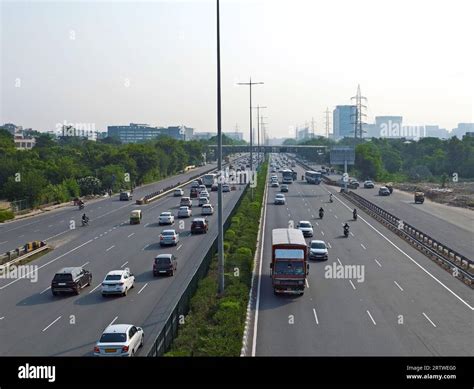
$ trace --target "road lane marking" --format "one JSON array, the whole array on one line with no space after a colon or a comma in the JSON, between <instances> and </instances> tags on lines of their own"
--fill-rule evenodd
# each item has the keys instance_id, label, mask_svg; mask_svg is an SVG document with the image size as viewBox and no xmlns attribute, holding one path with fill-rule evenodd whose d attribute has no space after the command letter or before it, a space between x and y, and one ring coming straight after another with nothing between
<instances>
[{"instance_id":1,"label":"road lane marking","mask_svg":"<svg viewBox=\"0 0 474 389\"><path fill-rule=\"evenodd\" d=\"M351 231L350 234L353 238L354 236L354 235Z\"/></svg>"},{"instance_id":2,"label":"road lane marking","mask_svg":"<svg viewBox=\"0 0 474 389\"><path fill-rule=\"evenodd\" d=\"M371 224L366 220L362 217L359 218L378 234L382 237L388 242L397 250L409 259L413 263L422 270L440 285L454 296L465 305L472 310L474 310L474 307L472 306L452 290L446 286L446 285L433 275L416 261L408 254L400 248L387 237ZM351 209L346 203L341 200L337 198L338 201L342 204L348 209L351 210Z\"/></svg>"},{"instance_id":3,"label":"road lane marking","mask_svg":"<svg viewBox=\"0 0 474 389\"><path fill-rule=\"evenodd\" d=\"M374 325L376 325L376 323L373 318L368 309L367 311L366 311Z\"/></svg>"},{"instance_id":4,"label":"road lane marking","mask_svg":"<svg viewBox=\"0 0 474 389\"><path fill-rule=\"evenodd\" d=\"M356 290L356 288L352 281L353 280L349 280L350 283L354 290Z\"/></svg>"},{"instance_id":5,"label":"road lane marking","mask_svg":"<svg viewBox=\"0 0 474 389\"><path fill-rule=\"evenodd\" d=\"M339 258L337 258L338 263L342 266L342 264Z\"/></svg>"},{"instance_id":6,"label":"road lane marking","mask_svg":"<svg viewBox=\"0 0 474 389\"><path fill-rule=\"evenodd\" d=\"M101 286L101 283L100 283L90 291L89 294L92 294L95 290Z\"/></svg>"},{"instance_id":7,"label":"road lane marking","mask_svg":"<svg viewBox=\"0 0 474 389\"><path fill-rule=\"evenodd\" d=\"M151 244L150 244L146 245L146 246L142 248L142 251L146 250Z\"/></svg>"},{"instance_id":8,"label":"road lane marking","mask_svg":"<svg viewBox=\"0 0 474 389\"><path fill-rule=\"evenodd\" d=\"M0 320L2 320L6 317L3 316L1 318L0 316Z\"/></svg>"},{"instance_id":9,"label":"road lane marking","mask_svg":"<svg viewBox=\"0 0 474 389\"><path fill-rule=\"evenodd\" d=\"M310 287L307 279L305 279L307 289L308 288Z\"/></svg>"},{"instance_id":10,"label":"road lane marking","mask_svg":"<svg viewBox=\"0 0 474 389\"><path fill-rule=\"evenodd\" d=\"M314 307L313 309L314 317L317 325L319 325L318 317L316 311Z\"/></svg>"},{"instance_id":11,"label":"road lane marking","mask_svg":"<svg viewBox=\"0 0 474 389\"><path fill-rule=\"evenodd\" d=\"M116 246L114 245L113 245L107 249L106 248L106 252L107 252Z\"/></svg>"},{"instance_id":12,"label":"road lane marking","mask_svg":"<svg viewBox=\"0 0 474 389\"><path fill-rule=\"evenodd\" d=\"M333 216L337 219L338 219L338 216L336 215Z\"/></svg>"},{"instance_id":13,"label":"road lane marking","mask_svg":"<svg viewBox=\"0 0 474 389\"><path fill-rule=\"evenodd\" d=\"M182 244L178 246L177 249L178 251L182 246Z\"/></svg>"},{"instance_id":14,"label":"road lane marking","mask_svg":"<svg viewBox=\"0 0 474 389\"><path fill-rule=\"evenodd\" d=\"M111 321L113 322L110 322L109 326L113 324L118 318L118 316L117 316Z\"/></svg>"},{"instance_id":15,"label":"road lane marking","mask_svg":"<svg viewBox=\"0 0 474 389\"><path fill-rule=\"evenodd\" d=\"M9 283L1 287L0 286L0 290L2 290L7 287L17 282L18 281L27 277L34 272L36 272L46 266L69 254L86 245L92 242L93 240L91 239L86 242L78 246L59 256L44 264L40 266L34 270L29 272L26 274L15 279Z\"/></svg>"},{"instance_id":16,"label":"road lane marking","mask_svg":"<svg viewBox=\"0 0 474 389\"><path fill-rule=\"evenodd\" d=\"M362 243L360 244L363 249L366 250L366 248Z\"/></svg>"},{"instance_id":17,"label":"road lane marking","mask_svg":"<svg viewBox=\"0 0 474 389\"><path fill-rule=\"evenodd\" d=\"M151 223L148 223L144 225L144 227L148 227Z\"/></svg>"},{"instance_id":18,"label":"road lane marking","mask_svg":"<svg viewBox=\"0 0 474 389\"><path fill-rule=\"evenodd\" d=\"M90 262L89 261L85 263L81 266L82 268L89 264Z\"/></svg>"},{"instance_id":19,"label":"road lane marking","mask_svg":"<svg viewBox=\"0 0 474 389\"><path fill-rule=\"evenodd\" d=\"M3 241L5 242L0 242L0 245L3 244L7 243L9 241Z\"/></svg>"},{"instance_id":20,"label":"road lane marking","mask_svg":"<svg viewBox=\"0 0 474 389\"><path fill-rule=\"evenodd\" d=\"M437 327L429 317L423 312L424 313L422 313L425 317L435 328Z\"/></svg>"},{"instance_id":21,"label":"road lane marking","mask_svg":"<svg viewBox=\"0 0 474 389\"><path fill-rule=\"evenodd\" d=\"M128 265L128 261L127 261L121 265L120 268L123 268L127 263Z\"/></svg>"},{"instance_id":22,"label":"road lane marking","mask_svg":"<svg viewBox=\"0 0 474 389\"><path fill-rule=\"evenodd\" d=\"M327 246L330 248L332 248L331 244L329 243L331 242L327 242Z\"/></svg>"},{"instance_id":23,"label":"road lane marking","mask_svg":"<svg viewBox=\"0 0 474 389\"><path fill-rule=\"evenodd\" d=\"M47 288L40 292L40 294L42 294L49 290L51 287L52 286L48 286Z\"/></svg>"},{"instance_id":24,"label":"road lane marking","mask_svg":"<svg viewBox=\"0 0 474 389\"><path fill-rule=\"evenodd\" d=\"M144 290L142 289L146 289L145 288L148 284L147 282L139 291L137 294L139 294Z\"/></svg>"},{"instance_id":25,"label":"road lane marking","mask_svg":"<svg viewBox=\"0 0 474 389\"><path fill-rule=\"evenodd\" d=\"M47 241L58 236L70 231L71 230L66 230L62 232L54 235L43 240L46 241Z\"/></svg>"},{"instance_id":26,"label":"road lane marking","mask_svg":"<svg viewBox=\"0 0 474 389\"><path fill-rule=\"evenodd\" d=\"M315 222L316 225L319 226L318 222Z\"/></svg>"},{"instance_id":27,"label":"road lane marking","mask_svg":"<svg viewBox=\"0 0 474 389\"><path fill-rule=\"evenodd\" d=\"M321 233L324 237L324 233L321 229Z\"/></svg>"},{"instance_id":28,"label":"road lane marking","mask_svg":"<svg viewBox=\"0 0 474 389\"><path fill-rule=\"evenodd\" d=\"M56 319L50 324L41 331L44 332L59 320L60 320L62 316L60 316Z\"/></svg>"},{"instance_id":29,"label":"road lane marking","mask_svg":"<svg viewBox=\"0 0 474 389\"><path fill-rule=\"evenodd\" d=\"M394 282L398 288L402 291L403 291L403 289L395 280Z\"/></svg>"},{"instance_id":30,"label":"road lane marking","mask_svg":"<svg viewBox=\"0 0 474 389\"><path fill-rule=\"evenodd\" d=\"M26 236L23 234L24 235L20 235L19 238Z\"/></svg>"},{"instance_id":31,"label":"road lane marking","mask_svg":"<svg viewBox=\"0 0 474 389\"><path fill-rule=\"evenodd\" d=\"M52 227L54 225L48 225L48 228Z\"/></svg>"},{"instance_id":32,"label":"road lane marking","mask_svg":"<svg viewBox=\"0 0 474 389\"><path fill-rule=\"evenodd\" d=\"M126 237L129 238L135 234L136 233L131 233L131 234Z\"/></svg>"},{"instance_id":33,"label":"road lane marking","mask_svg":"<svg viewBox=\"0 0 474 389\"><path fill-rule=\"evenodd\" d=\"M379 267L383 267L382 266L377 259L374 259L374 260L377 264Z\"/></svg>"}]
</instances>

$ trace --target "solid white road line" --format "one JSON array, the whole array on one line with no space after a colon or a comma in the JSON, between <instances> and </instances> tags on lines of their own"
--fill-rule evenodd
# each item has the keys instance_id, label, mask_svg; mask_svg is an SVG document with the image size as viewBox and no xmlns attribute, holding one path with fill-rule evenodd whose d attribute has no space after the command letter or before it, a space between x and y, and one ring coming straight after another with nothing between
<instances>
[{"instance_id":1,"label":"solid white road line","mask_svg":"<svg viewBox=\"0 0 474 389\"><path fill-rule=\"evenodd\" d=\"M89 294L92 294L95 290L101 286L101 283L100 283L90 291Z\"/></svg>"},{"instance_id":2,"label":"solid white road line","mask_svg":"<svg viewBox=\"0 0 474 389\"><path fill-rule=\"evenodd\" d=\"M373 318L368 309L367 311L366 311L372 321L375 326L376 324L376 323Z\"/></svg>"},{"instance_id":3,"label":"solid white road line","mask_svg":"<svg viewBox=\"0 0 474 389\"><path fill-rule=\"evenodd\" d=\"M139 294L144 290L142 289L146 289L145 288L148 284L147 282L139 291L137 294Z\"/></svg>"},{"instance_id":4,"label":"solid white road line","mask_svg":"<svg viewBox=\"0 0 474 389\"><path fill-rule=\"evenodd\" d=\"M382 266L377 259L374 259L374 260L377 264L379 267L383 267Z\"/></svg>"},{"instance_id":5,"label":"solid white road line","mask_svg":"<svg viewBox=\"0 0 474 389\"><path fill-rule=\"evenodd\" d=\"M354 290L356 290L356 288L352 281L353 280L349 280L350 283Z\"/></svg>"},{"instance_id":6,"label":"solid white road line","mask_svg":"<svg viewBox=\"0 0 474 389\"><path fill-rule=\"evenodd\" d=\"M41 331L44 332L59 320L60 320L62 316L60 316L56 319L50 324Z\"/></svg>"},{"instance_id":7,"label":"solid white road line","mask_svg":"<svg viewBox=\"0 0 474 389\"><path fill-rule=\"evenodd\" d=\"M318 317L316 311L314 307L313 310L313 311L315 319L317 325L319 325Z\"/></svg>"},{"instance_id":8,"label":"solid white road line","mask_svg":"<svg viewBox=\"0 0 474 389\"><path fill-rule=\"evenodd\" d=\"M403 291L403 289L395 280L394 282L398 288L402 291Z\"/></svg>"},{"instance_id":9,"label":"solid white road line","mask_svg":"<svg viewBox=\"0 0 474 389\"><path fill-rule=\"evenodd\" d=\"M423 312L424 313L422 313L427 320L436 328L437 327L429 317Z\"/></svg>"},{"instance_id":10,"label":"solid white road line","mask_svg":"<svg viewBox=\"0 0 474 389\"><path fill-rule=\"evenodd\" d=\"M117 316L111 321L113 322L110 322L109 326L113 324L118 318L118 316Z\"/></svg>"},{"instance_id":11,"label":"solid white road line","mask_svg":"<svg viewBox=\"0 0 474 389\"><path fill-rule=\"evenodd\" d=\"M474 307L472 306L458 295L432 274L422 266L409 255L383 234L376 228L366 220L362 217L359 216L361 220L365 223L378 234L382 237L388 242L397 250L409 259L413 263L422 270L440 285L446 290L450 292L454 296L465 305L472 310L474 310ZM351 209L346 203L339 199L337 199L340 203L344 205L347 209Z\"/></svg>"}]
</instances>

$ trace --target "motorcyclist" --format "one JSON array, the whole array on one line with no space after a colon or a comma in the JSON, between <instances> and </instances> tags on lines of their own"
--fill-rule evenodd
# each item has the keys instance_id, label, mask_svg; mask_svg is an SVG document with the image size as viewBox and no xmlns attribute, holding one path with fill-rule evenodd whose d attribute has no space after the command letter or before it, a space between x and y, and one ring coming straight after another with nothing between
<instances>
[{"instance_id":1,"label":"motorcyclist","mask_svg":"<svg viewBox=\"0 0 474 389\"><path fill-rule=\"evenodd\" d=\"M84 201L80 200L78 202L79 209L83 209L84 207L84 203L85 205Z\"/></svg>"},{"instance_id":2,"label":"motorcyclist","mask_svg":"<svg viewBox=\"0 0 474 389\"><path fill-rule=\"evenodd\" d=\"M343 230L344 228L344 235L346 235L347 236L349 232L349 228L350 228L348 224L347 225L347 221L344 225Z\"/></svg>"},{"instance_id":3,"label":"motorcyclist","mask_svg":"<svg viewBox=\"0 0 474 389\"><path fill-rule=\"evenodd\" d=\"M357 209L354 209L353 212L353 219L356 220L357 218Z\"/></svg>"},{"instance_id":4,"label":"motorcyclist","mask_svg":"<svg viewBox=\"0 0 474 389\"><path fill-rule=\"evenodd\" d=\"M87 217L85 213L82 215L82 223L84 224L88 224L89 218Z\"/></svg>"},{"instance_id":5,"label":"motorcyclist","mask_svg":"<svg viewBox=\"0 0 474 389\"><path fill-rule=\"evenodd\" d=\"M333 194L331 193L329 197L329 200L332 204L333 200Z\"/></svg>"},{"instance_id":6,"label":"motorcyclist","mask_svg":"<svg viewBox=\"0 0 474 389\"><path fill-rule=\"evenodd\" d=\"M323 218L324 214L324 209L321 207L319 210L319 215L321 219Z\"/></svg>"}]
</instances>

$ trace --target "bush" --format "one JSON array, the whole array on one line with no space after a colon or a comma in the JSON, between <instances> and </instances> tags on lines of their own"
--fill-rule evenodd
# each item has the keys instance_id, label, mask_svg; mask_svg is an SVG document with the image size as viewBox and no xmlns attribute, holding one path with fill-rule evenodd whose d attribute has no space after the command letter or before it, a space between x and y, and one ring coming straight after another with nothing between
<instances>
[{"instance_id":1,"label":"bush","mask_svg":"<svg viewBox=\"0 0 474 389\"><path fill-rule=\"evenodd\" d=\"M14 217L14 213L10 210L0 210L0 222L2 223L7 220L13 219Z\"/></svg>"}]
</instances>

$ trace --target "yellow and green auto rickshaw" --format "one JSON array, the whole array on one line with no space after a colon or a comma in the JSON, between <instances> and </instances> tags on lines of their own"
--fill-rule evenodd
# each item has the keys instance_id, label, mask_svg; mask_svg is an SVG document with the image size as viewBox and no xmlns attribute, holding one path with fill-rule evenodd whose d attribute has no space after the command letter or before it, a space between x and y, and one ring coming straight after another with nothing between
<instances>
[{"instance_id":1,"label":"yellow and green auto rickshaw","mask_svg":"<svg viewBox=\"0 0 474 389\"><path fill-rule=\"evenodd\" d=\"M140 210L134 210L131 212L130 219L130 224L140 224L142 217L142 211Z\"/></svg>"}]
</instances>

